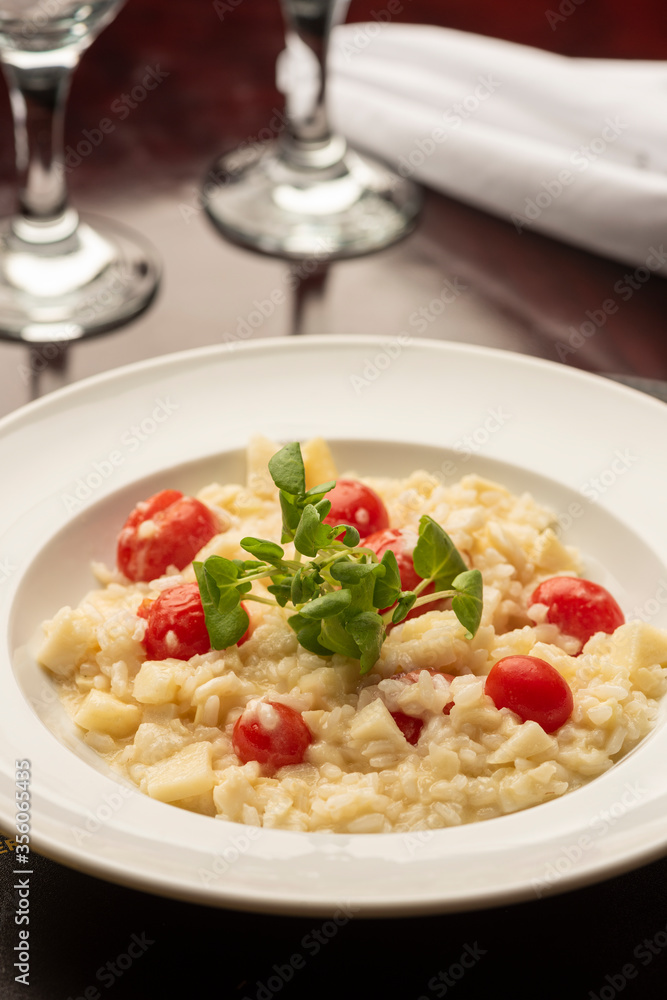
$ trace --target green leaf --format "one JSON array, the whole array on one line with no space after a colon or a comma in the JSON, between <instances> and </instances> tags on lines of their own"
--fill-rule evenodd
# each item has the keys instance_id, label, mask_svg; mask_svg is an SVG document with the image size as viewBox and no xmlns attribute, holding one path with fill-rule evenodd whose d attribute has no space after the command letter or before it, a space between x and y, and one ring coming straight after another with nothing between
<instances>
[{"instance_id":1,"label":"green leaf","mask_svg":"<svg viewBox=\"0 0 667 1000\"><path fill-rule=\"evenodd\" d=\"M397 624L404 620L414 605L417 598L416 594L410 591L402 592L392 615L392 623Z\"/></svg>"},{"instance_id":2,"label":"green leaf","mask_svg":"<svg viewBox=\"0 0 667 1000\"><path fill-rule=\"evenodd\" d=\"M364 612L346 622L345 628L361 651L360 664L360 671L363 676L370 671L379 658L382 645L386 636L385 626L380 616L373 612Z\"/></svg>"},{"instance_id":3,"label":"green leaf","mask_svg":"<svg viewBox=\"0 0 667 1000\"><path fill-rule=\"evenodd\" d=\"M293 540L295 531L298 527L301 517L301 510L294 502L291 497L281 491L279 497L281 507L283 523L281 541L284 543Z\"/></svg>"},{"instance_id":4,"label":"green leaf","mask_svg":"<svg viewBox=\"0 0 667 1000\"><path fill-rule=\"evenodd\" d=\"M390 607L398 598L401 591L401 585L400 574L395 554L389 548L384 554L381 562L375 567L376 575L373 597L373 603L375 607L382 609Z\"/></svg>"},{"instance_id":5,"label":"green leaf","mask_svg":"<svg viewBox=\"0 0 667 1000\"><path fill-rule=\"evenodd\" d=\"M204 564L207 574L214 579L217 584L222 587L235 586L239 578L240 570L241 560L233 561L214 554L208 558Z\"/></svg>"},{"instance_id":6,"label":"green leaf","mask_svg":"<svg viewBox=\"0 0 667 1000\"><path fill-rule=\"evenodd\" d=\"M376 610L373 602L373 598L375 583L375 577L372 573L361 579L357 584L347 587L352 599L349 607L344 619L348 620L360 613L368 611L373 612Z\"/></svg>"},{"instance_id":7,"label":"green leaf","mask_svg":"<svg viewBox=\"0 0 667 1000\"><path fill-rule=\"evenodd\" d=\"M251 588L251 582L244 582L241 574L244 563L240 560L231 560L215 555L208 558L204 564L206 579L216 585L218 595L230 590L240 594L247 593ZM262 565L255 562L251 565L255 567Z\"/></svg>"},{"instance_id":8,"label":"green leaf","mask_svg":"<svg viewBox=\"0 0 667 1000\"><path fill-rule=\"evenodd\" d=\"M320 636L320 624L317 620L309 623L297 633L297 640L307 650L319 656L326 657L331 657L331 652L327 647L323 646L319 640Z\"/></svg>"},{"instance_id":9,"label":"green leaf","mask_svg":"<svg viewBox=\"0 0 667 1000\"><path fill-rule=\"evenodd\" d=\"M294 543L297 550L307 557L315 557L318 553L319 549L327 546L331 539L334 530L327 525L323 525L314 506L309 504L304 507L299 524L294 537Z\"/></svg>"},{"instance_id":10,"label":"green leaf","mask_svg":"<svg viewBox=\"0 0 667 1000\"><path fill-rule=\"evenodd\" d=\"M278 488L293 496L299 496L305 494L305 471L300 446L296 441L286 445L269 460L268 467L273 480Z\"/></svg>"},{"instance_id":11,"label":"green leaf","mask_svg":"<svg viewBox=\"0 0 667 1000\"><path fill-rule=\"evenodd\" d=\"M436 591L449 589L457 575L466 571L467 567L460 554L449 536L440 525L426 514L420 520L419 539L413 553L413 560L416 573L423 579L434 579Z\"/></svg>"},{"instance_id":12,"label":"green leaf","mask_svg":"<svg viewBox=\"0 0 667 1000\"><path fill-rule=\"evenodd\" d=\"M317 502L313 499L312 503L314 505L319 517L322 521L326 518L330 511L332 506L331 501L327 500L321 499Z\"/></svg>"},{"instance_id":13,"label":"green leaf","mask_svg":"<svg viewBox=\"0 0 667 1000\"><path fill-rule=\"evenodd\" d=\"M291 586L292 578L289 576L273 576L274 583L268 586L267 590L274 596L281 607L285 607L287 603L291 600Z\"/></svg>"},{"instance_id":14,"label":"green leaf","mask_svg":"<svg viewBox=\"0 0 667 1000\"><path fill-rule=\"evenodd\" d=\"M318 621L308 621L300 615L293 615L287 622L295 632L299 643L307 650L317 655L327 657L331 656L331 650L322 645L319 641L321 623Z\"/></svg>"},{"instance_id":15,"label":"green leaf","mask_svg":"<svg viewBox=\"0 0 667 1000\"><path fill-rule=\"evenodd\" d=\"M308 620L303 617L302 615L297 613L288 618L287 623L296 633L307 624L309 624Z\"/></svg>"},{"instance_id":16,"label":"green leaf","mask_svg":"<svg viewBox=\"0 0 667 1000\"><path fill-rule=\"evenodd\" d=\"M327 618L321 622L320 642L332 651L353 659L359 659L362 652L343 624L342 615L334 618Z\"/></svg>"},{"instance_id":17,"label":"green leaf","mask_svg":"<svg viewBox=\"0 0 667 1000\"><path fill-rule=\"evenodd\" d=\"M316 574L310 569L304 568L297 571L292 578L290 599L293 605L301 604L309 601L314 597L318 590L318 584L316 581Z\"/></svg>"},{"instance_id":18,"label":"green leaf","mask_svg":"<svg viewBox=\"0 0 667 1000\"><path fill-rule=\"evenodd\" d=\"M284 551L282 547L276 543L248 536L241 539L240 544L241 548L253 555L260 560L272 564L280 563L284 557Z\"/></svg>"},{"instance_id":19,"label":"green leaf","mask_svg":"<svg viewBox=\"0 0 667 1000\"><path fill-rule=\"evenodd\" d=\"M315 503L334 488L336 484L336 480L330 481L318 485L308 490L305 495L308 499L310 503Z\"/></svg>"},{"instance_id":20,"label":"green leaf","mask_svg":"<svg viewBox=\"0 0 667 1000\"><path fill-rule=\"evenodd\" d=\"M343 611L351 604L352 598L352 594L350 590L338 590L323 595L311 601L303 606L300 611L301 616L307 619L311 619L320 620L334 617Z\"/></svg>"},{"instance_id":21,"label":"green leaf","mask_svg":"<svg viewBox=\"0 0 667 1000\"><path fill-rule=\"evenodd\" d=\"M354 562L346 557L340 559L332 565L330 572L332 577L339 582L345 585L353 585L359 582L365 577L376 570L379 564L371 562L366 563Z\"/></svg>"},{"instance_id":22,"label":"green leaf","mask_svg":"<svg viewBox=\"0 0 667 1000\"><path fill-rule=\"evenodd\" d=\"M197 581L204 610L206 612L207 604L217 609L217 605L220 595L220 591L214 579L207 574L203 562L193 561L193 567Z\"/></svg>"},{"instance_id":23,"label":"green leaf","mask_svg":"<svg viewBox=\"0 0 667 1000\"><path fill-rule=\"evenodd\" d=\"M345 546L351 548L357 546L360 541L360 535L358 530L354 527L350 525L341 525L336 527L334 533L334 537L337 538L341 528L345 530L341 540Z\"/></svg>"},{"instance_id":24,"label":"green leaf","mask_svg":"<svg viewBox=\"0 0 667 1000\"><path fill-rule=\"evenodd\" d=\"M452 587L459 592L452 598L452 609L459 621L467 630L466 639L472 639L478 630L481 620L483 605L483 586L482 575L478 569L464 571L453 580Z\"/></svg>"},{"instance_id":25,"label":"green leaf","mask_svg":"<svg viewBox=\"0 0 667 1000\"><path fill-rule=\"evenodd\" d=\"M206 564L193 563L202 599L206 625L213 649L225 649L233 645L243 636L249 625L248 615L240 605L240 594L237 588L226 588L221 592L215 580L207 571Z\"/></svg>"}]
</instances>

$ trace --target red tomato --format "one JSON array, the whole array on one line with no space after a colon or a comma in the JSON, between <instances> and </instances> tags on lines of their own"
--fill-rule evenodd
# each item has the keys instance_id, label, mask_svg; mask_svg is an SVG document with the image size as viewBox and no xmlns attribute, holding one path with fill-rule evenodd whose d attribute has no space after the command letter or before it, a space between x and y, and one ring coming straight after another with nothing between
<instances>
[{"instance_id":1,"label":"red tomato","mask_svg":"<svg viewBox=\"0 0 667 1000\"><path fill-rule=\"evenodd\" d=\"M138 617L148 620L151 608L155 601L150 599L146 598L141 602L138 608L136 613Z\"/></svg>"},{"instance_id":2,"label":"red tomato","mask_svg":"<svg viewBox=\"0 0 667 1000\"><path fill-rule=\"evenodd\" d=\"M214 513L198 500L174 490L165 490L136 505L119 534L117 552L118 568L132 581L150 581L164 574L171 564L182 570L194 557L201 547L217 533L218 529Z\"/></svg>"},{"instance_id":3,"label":"red tomato","mask_svg":"<svg viewBox=\"0 0 667 1000\"><path fill-rule=\"evenodd\" d=\"M408 715L400 711L390 713L392 717L408 743L416 746L424 724L421 718Z\"/></svg>"},{"instance_id":4,"label":"red tomato","mask_svg":"<svg viewBox=\"0 0 667 1000\"><path fill-rule=\"evenodd\" d=\"M161 660L169 657L186 660L195 655L208 652L211 648L198 586L194 583L188 583L164 590L148 609L148 622L144 638L144 644L148 660Z\"/></svg>"},{"instance_id":5,"label":"red tomato","mask_svg":"<svg viewBox=\"0 0 667 1000\"><path fill-rule=\"evenodd\" d=\"M325 498L332 502L331 510L324 520L327 525L348 524L358 529L361 539L388 527L389 519L387 511L382 500L374 490L357 480L341 479Z\"/></svg>"},{"instance_id":6,"label":"red tomato","mask_svg":"<svg viewBox=\"0 0 667 1000\"><path fill-rule=\"evenodd\" d=\"M186 660L197 654L210 652L211 646L199 589L196 583L187 583L164 590L155 601L144 600L137 611L138 616L146 618L148 622L143 642L147 653L147 660L161 660L169 657ZM239 646L250 637L251 625L235 645ZM243 609L248 610L241 601Z\"/></svg>"},{"instance_id":7,"label":"red tomato","mask_svg":"<svg viewBox=\"0 0 667 1000\"><path fill-rule=\"evenodd\" d=\"M414 529L388 528L370 535L363 540L363 546L370 548L381 560L386 550L392 550L395 554L399 570L402 589L411 591L422 581L415 571L412 555L418 539L418 534Z\"/></svg>"},{"instance_id":8,"label":"red tomato","mask_svg":"<svg viewBox=\"0 0 667 1000\"><path fill-rule=\"evenodd\" d=\"M590 581L576 577L559 576L543 581L535 590L531 599L533 604L538 603L548 605L547 618L548 622L556 624L563 633L576 638L585 644L591 636L598 632L612 633L625 622L624 614L613 596L603 587Z\"/></svg>"},{"instance_id":9,"label":"red tomato","mask_svg":"<svg viewBox=\"0 0 667 1000\"><path fill-rule=\"evenodd\" d=\"M485 690L499 709L505 707L516 713L524 721L531 720L536 722L548 733L554 732L566 722L573 710L573 697L569 685L555 668L540 658L522 655L513 655L499 660L491 669L486 679Z\"/></svg>"},{"instance_id":10,"label":"red tomato","mask_svg":"<svg viewBox=\"0 0 667 1000\"><path fill-rule=\"evenodd\" d=\"M272 772L284 766L302 763L307 747L312 743L312 735L300 713L286 704L268 701L256 701L250 703L234 725L232 740L235 753L243 763L254 760L265 766L268 771Z\"/></svg>"},{"instance_id":11,"label":"red tomato","mask_svg":"<svg viewBox=\"0 0 667 1000\"><path fill-rule=\"evenodd\" d=\"M363 539L363 545L373 550L381 561L385 552L390 549L395 553L400 576L402 590L413 590L422 580L415 571L412 554L418 539L418 534L412 529L388 528ZM438 601L414 608L409 612L405 620L413 618L430 611L442 609L445 605L445 601ZM434 592L434 584L428 584L421 596ZM389 609L381 609L381 612ZM390 624L389 628L395 627Z\"/></svg>"}]
</instances>

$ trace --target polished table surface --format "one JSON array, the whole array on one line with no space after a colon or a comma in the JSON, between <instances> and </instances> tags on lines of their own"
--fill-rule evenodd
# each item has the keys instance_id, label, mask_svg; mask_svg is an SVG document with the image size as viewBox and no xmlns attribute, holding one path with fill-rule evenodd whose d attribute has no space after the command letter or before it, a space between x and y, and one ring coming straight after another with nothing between
<instances>
[{"instance_id":1,"label":"polished table surface","mask_svg":"<svg viewBox=\"0 0 667 1000\"><path fill-rule=\"evenodd\" d=\"M299 288L276 306L252 336L267 337L373 332L390 340L402 333L493 346L547 358L629 381L665 398L667 282L657 277L637 281L633 267L602 259L531 232L518 234L511 224L429 191L419 228L407 240L381 253L316 269L250 253L226 243L208 226L198 191L215 155L255 138L282 103L272 78L282 36L277 0L231 2L131 0L85 56L74 81L68 118L69 178L76 207L127 222L153 240L165 264L160 296L144 317L122 330L59 350L0 343L0 416L62 384L133 361L244 335L246 319L296 268ZM667 921L667 860L587 888L490 911L383 921L340 918L337 926L312 918L282 918L209 909L124 889L36 857L31 936L34 948L30 987L14 983L11 953L14 940L11 844L0 840L2 951L0 959L0 996L43 1000L108 994L126 1000L164 996L170 986L200 996L263 998L345 994L408 998L514 996L522 986L541 997L663 997L667 952L660 943ZM441 24L509 38L574 55L661 58L667 50L667 34L659 4L570 4L552 28L542 4L523 0L508 9L490 0L467 6L451 0L405 0L396 20ZM0 99L0 209L11 212L14 195L8 102ZM619 306L589 337L580 330L609 298ZM107 116L115 126L95 148L76 147ZM126 952L134 934L143 944L125 972L113 963ZM150 68L162 81L142 98L137 86ZM352 3L351 20L372 16L373 3ZM304 961L288 976L290 959L299 953ZM117 970L98 977L108 962Z\"/></svg>"}]
</instances>

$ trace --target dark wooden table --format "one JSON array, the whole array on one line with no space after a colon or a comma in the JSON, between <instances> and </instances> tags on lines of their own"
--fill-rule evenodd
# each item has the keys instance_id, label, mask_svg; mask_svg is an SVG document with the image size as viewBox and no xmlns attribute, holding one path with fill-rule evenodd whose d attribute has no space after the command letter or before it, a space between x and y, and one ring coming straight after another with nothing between
<instances>
[{"instance_id":1,"label":"dark wooden table","mask_svg":"<svg viewBox=\"0 0 667 1000\"><path fill-rule=\"evenodd\" d=\"M348 921L331 932L317 919L281 918L212 910L155 897L105 883L37 857L31 928L33 953L30 987L15 984L12 953L15 937L10 849L0 840L2 951L0 957L0 996L45 1000L105 996L136 1000L168 995L168 987L196 997L250 998L372 995L393 998L516 996L523 984L532 996L611 999L663 997L667 966L667 860L592 887L496 910L427 918ZM274 61L281 47L282 29L277 1L132 0L85 56L74 82L68 117L69 177L76 206L126 221L153 240L164 260L165 276L159 299L145 316L123 330L76 345L49 360L48 351L0 342L0 416L59 385L121 364L184 348L222 342L275 287L284 287L285 262L248 253L223 242L208 225L199 203L199 186L215 155L257 135L282 103L274 84ZM572 351L578 329L634 270L531 233L517 234L512 225L430 191L420 226L408 240L378 255L339 263L305 278L293 297L276 308L254 335L262 337L373 332L391 338L406 330L425 336L501 347L644 383L659 392L667 374L667 282L654 276L624 300L597 333ZM498 4L496 0L405 0L395 20L440 24L516 40L573 55L660 58L667 54L667 36L662 3L600 0ZM9 107L3 90L0 103L0 210L14 207ZM419 332L410 318L437 296L446 281L457 281L466 291ZM145 99L126 101L149 67L167 76ZM115 128L83 156L76 148L105 116ZM383 5L360 0L351 4L350 19L363 20ZM146 945L129 967L115 958L126 954L134 934ZM461 955L474 953L477 960L460 978ZM300 953L304 965L289 976L290 957Z\"/></svg>"}]
</instances>

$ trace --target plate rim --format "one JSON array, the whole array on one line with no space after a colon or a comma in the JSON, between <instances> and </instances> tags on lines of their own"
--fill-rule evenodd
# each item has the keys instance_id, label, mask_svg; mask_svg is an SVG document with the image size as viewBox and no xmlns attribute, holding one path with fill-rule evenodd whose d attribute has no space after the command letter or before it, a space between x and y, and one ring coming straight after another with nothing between
<instances>
[{"instance_id":1,"label":"plate rim","mask_svg":"<svg viewBox=\"0 0 667 1000\"><path fill-rule=\"evenodd\" d=\"M382 349L388 339L372 335L345 335L312 336L299 340L256 339L232 346L216 344L146 359L96 374L75 382L26 405L0 419L0 436L42 419L55 407L76 408L77 397L99 386L138 376L145 372L158 378L186 360L192 364L205 364L207 359L241 352L308 351L340 345ZM155 881L155 876L137 874L129 878L109 860L113 875L105 871L99 857L83 855L75 859L73 849L53 844L33 832L32 839L42 854L97 877L145 891L208 905L226 906L256 912L324 915L331 914L332 906L315 907L311 898L295 899L249 898L247 888L242 895L232 893L215 899L195 883L181 890ZM607 391L657 409L664 418L667 413L664 403L633 388L598 375L545 359L485 346L411 338L409 346L469 357L481 356L500 359L510 364L546 370L561 377L604 386ZM508 891L506 887L480 890L465 899L445 901L417 899L396 901L390 898L376 904L364 902L362 916L393 916L399 913L408 915L493 907L531 897L534 890L527 884ZM567 891L608 878L664 855L667 848L667 836L663 840L612 861L603 859L580 872L563 879L553 893ZM392 833L366 836L392 837Z\"/></svg>"}]
</instances>

